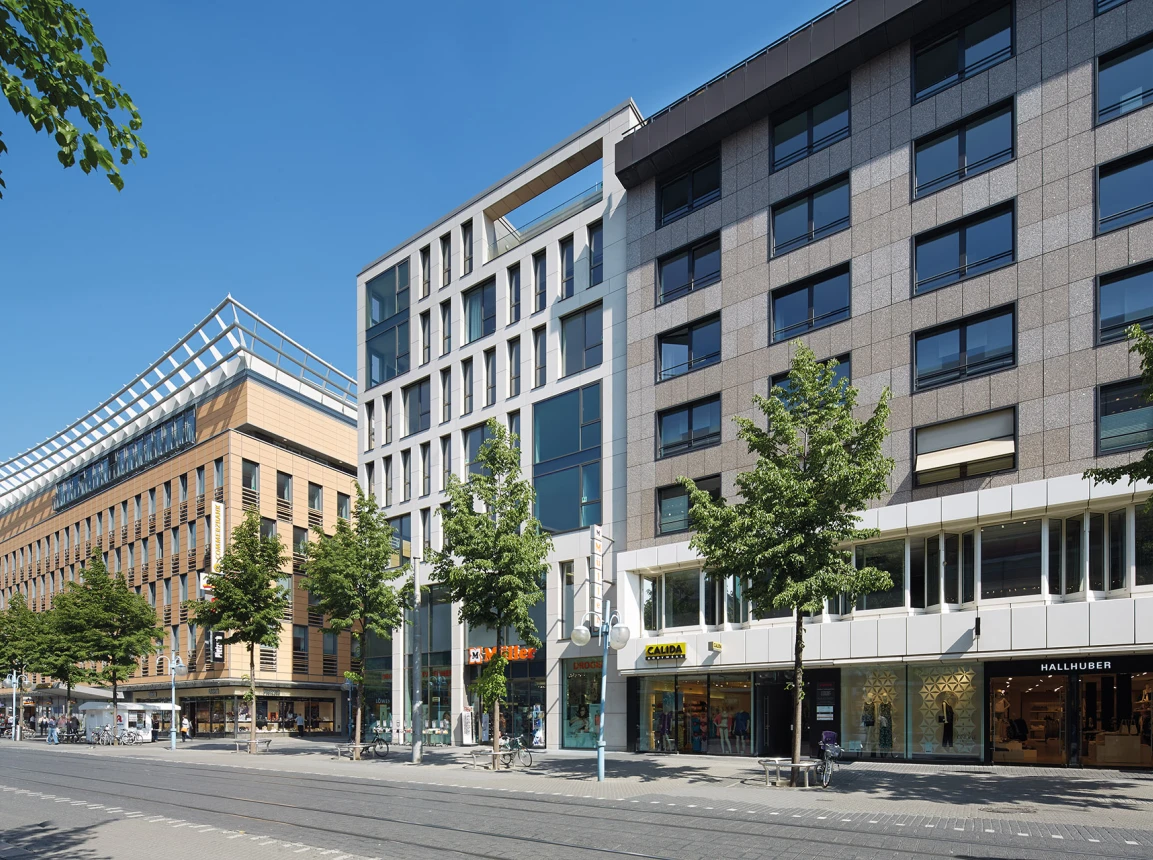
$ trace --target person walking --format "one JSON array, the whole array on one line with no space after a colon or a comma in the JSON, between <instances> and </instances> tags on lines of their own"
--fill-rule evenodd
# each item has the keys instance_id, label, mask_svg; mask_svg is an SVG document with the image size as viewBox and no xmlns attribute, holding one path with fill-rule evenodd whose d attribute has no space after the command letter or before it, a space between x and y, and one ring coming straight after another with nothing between
<instances>
[{"instance_id":1,"label":"person walking","mask_svg":"<svg viewBox=\"0 0 1153 860\"><path fill-rule=\"evenodd\" d=\"M186 716L181 719L180 731L181 735L181 740L185 743L188 739L188 733L190 729L190 722Z\"/></svg>"},{"instance_id":2,"label":"person walking","mask_svg":"<svg viewBox=\"0 0 1153 860\"><path fill-rule=\"evenodd\" d=\"M57 743L60 743L60 734L63 733L67 736L70 722L68 716L62 713L58 718L56 722L57 730Z\"/></svg>"},{"instance_id":3,"label":"person walking","mask_svg":"<svg viewBox=\"0 0 1153 860\"><path fill-rule=\"evenodd\" d=\"M57 725L54 719L46 718L42 718L42 724L46 733L46 744L59 744Z\"/></svg>"},{"instance_id":4,"label":"person walking","mask_svg":"<svg viewBox=\"0 0 1153 860\"><path fill-rule=\"evenodd\" d=\"M304 716L298 712L295 717L298 737L304 737L305 733L305 723Z\"/></svg>"}]
</instances>

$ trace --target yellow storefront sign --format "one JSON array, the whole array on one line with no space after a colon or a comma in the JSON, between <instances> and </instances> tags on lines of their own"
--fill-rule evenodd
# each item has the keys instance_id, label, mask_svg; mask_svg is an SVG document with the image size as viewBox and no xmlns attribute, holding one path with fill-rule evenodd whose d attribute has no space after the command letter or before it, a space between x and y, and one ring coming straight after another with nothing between
<instances>
[{"instance_id":1,"label":"yellow storefront sign","mask_svg":"<svg viewBox=\"0 0 1153 860\"><path fill-rule=\"evenodd\" d=\"M687 644L683 642L674 642L649 645L645 647L644 655L646 660L677 659L685 659L687 655Z\"/></svg>"}]
</instances>

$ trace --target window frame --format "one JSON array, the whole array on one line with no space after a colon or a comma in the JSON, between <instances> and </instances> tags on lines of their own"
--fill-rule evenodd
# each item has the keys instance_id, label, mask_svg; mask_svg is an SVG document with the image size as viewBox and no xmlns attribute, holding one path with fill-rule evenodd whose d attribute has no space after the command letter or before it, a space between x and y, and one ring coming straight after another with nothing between
<instances>
[{"instance_id":1,"label":"window frame","mask_svg":"<svg viewBox=\"0 0 1153 860\"><path fill-rule=\"evenodd\" d=\"M778 259L792 252L816 243L851 228L852 224L852 194L851 173L845 172L780 200L769 206L770 259ZM845 216L822 230L828 230L818 235L813 220L813 213L815 196L844 184L847 202ZM807 199L807 216L808 229L805 234L789 241L788 247L782 249L777 243L775 219L777 211L797 203Z\"/></svg>"},{"instance_id":2,"label":"window frame","mask_svg":"<svg viewBox=\"0 0 1153 860\"><path fill-rule=\"evenodd\" d=\"M588 225L586 229L589 253L589 277L588 288L603 283L603 273L604 229L602 219Z\"/></svg>"},{"instance_id":3,"label":"window frame","mask_svg":"<svg viewBox=\"0 0 1153 860\"><path fill-rule=\"evenodd\" d=\"M723 432L723 393L719 392L657 411L654 415L655 425L655 460L663 460L697 451L720 446L722 442ZM687 411L690 431L690 440L685 448L666 452L661 433L662 421L679 411ZM718 405L722 421L715 435L715 440L697 443L692 439L693 413L695 409L711 405L715 401ZM711 439L714 433L705 438Z\"/></svg>"},{"instance_id":4,"label":"window frame","mask_svg":"<svg viewBox=\"0 0 1153 860\"><path fill-rule=\"evenodd\" d=\"M521 338L519 335L507 341L508 383L508 397L513 398L521 395Z\"/></svg>"},{"instance_id":5,"label":"window frame","mask_svg":"<svg viewBox=\"0 0 1153 860\"><path fill-rule=\"evenodd\" d=\"M533 273L534 305L533 314L543 312L547 307L547 249L542 249L532 254L531 259Z\"/></svg>"},{"instance_id":6,"label":"window frame","mask_svg":"<svg viewBox=\"0 0 1153 860\"><path fill-rule=\"evenodd\" d=\"M848 321L852 319L852 271L850 262L844 262L768 292L769 346L775 345L820 329ZM777 338L775 324L775 302L776 298L804 290L809 292L808 302L809 314L808 320L812 323L816 321L813 315L813 288L818 284L843 275L847 277L847 316L817 325L810 325L802 331Z\"/></svg>"},{"instance_id":7,"label":"window frame","mask_svg":"<svg viewBox=\"0 0 1153 860\"><path fill-rule=\"evenodd\" d=\"M924 39L915 41L912 47L910 71L910 104L916 104L931 98L988 70L1017 55L1016 31L1017 27L1015 2L982 4L976 12L968 13L956 24ZM962 65L966 46L961 37L967 27L995 14L1006 7L1009 11L1009 42L1008 53L973 71ZM918 57L928 51L952 39L957 38L958 56L956 80L946 84L938 84L931 90L918 96L916 73L916 65Z\"/></svg>"},{"instance_id":8,"label":"window frame","mask_svg":"<svg viewBox=\"0 0 1153 860\"><path fill-rule=\"evenodd\" d=\"M770 173L778 172L842 141L850 138L852 131L852 95L850 82L844 79L835 86L823 87L815 98L807 98L784 110L775 113L770 122L769 165ZM847 121L843 134L832 139L832 135L827 135L818 146L812 141L813 129L813 115L814 109L843 94L847 97L846 117ZM803 114L806 116L806 136L808 143L804 149L779 161L775 156L776 132L779 125Z\"/></svg>"},{"instance_id":9,"label":"window frame","mask_svg":"<svg viewBox=\"0 0 1153 860\"><path fill-rule=\"evenodd\" d=\"M604 391L602 381L597 380L532 403L534 436L530 457L533 487L536 494L533 511L544 530L554 534L561 534L584 530L602 518L605 496L603 459L605 439ZM535 435L539 409L562 399L576 394L577 449L545 459L539 459L542 436ZM537 488L537 481L567 472L575 469L579 491L576 503L578 525L570 529L553 529L544 523L540 515L541 493ZM597 469L597 497L584 500L585 470L591 468ZM596 444L586 445L586 429L596 425ZM596 402L595 417L588 419L587 399L595 394ZM596 514L589 523L581 524L585 519L585 509L595 507Z\"/></svg>"},{"instance_id":10,"label":"window frame","mask_svg":"<svg viewBox=\"0 0 1153 860\"><path fill-rule=\"evenodd\" d=\"M993 408L975 413L967 413L957 418L942 420L910 428L912 462L910 471L914 489L943 486L970 479L971 477L982 478L1015 472L1020 469L1020 415L1019 404ZM917 432L953 423L960 420L981 417L1011 409L1013 416L1013 429L1012 436L1014 443L1013 466L972 476L967 475L967 462L961 464L961 474L956 478L925 483L919 481L916 467L917 449Z\"/></svg>"},{"instance_id":11,"label":"window frame","mask_svg":"<svg viewBox=\"0 0 1153 860\"><path fill-rule=\"evenodd\" d=\"M495 277L491 277L467 290L462 291L461 298L464 315L463 324L464 346L474 343L494 334L497 327L496 322L497 310L496 281ZM480 303L480 333L474 336L469 323L469 313L470 299L475 299L478 295Z\"/></svg>"},{"instance_id":12,"label":"window frame","mask_svg":"<svg viewBox=\"0 0 1153 860\"><path fill-rule=\"evenodd\" d=\"M1125 4L1129 0L1097 0L1094 4L1094 17L1102 15L1116 8Z\"/></svg>"},{"instance_id":13,"label":"window frame","mask_svg":"<svg viewBox=\"0 0 1153 860\"><path fill-rule=\"evenodd\" d=\"M566 379L603 364L604 338L604 310L602 302L597 301L588 304L560 319L561 336L560 379ZM567 339L566 330L568 325L574 323L579 317L581 321L580 325L583 343L578 347L581 359L579 367L569 372L567 358L570 353L566 350ZM602 323L597 330L598 340L590 345L588 339L588 316L595 311ZM590 363L590 354L595 352L599 356L595 362Z\"/></svg>"},{"instance_id":14,"label":"window frame","mask_svg":"<svg viewBox=\"0 0 1153 860\"><path fill-rule=\"evenodd\" d=\"M687 496L679 483L658 486L655 490L656 505L655 512L656 521L655 536L662 537L673 534L682 534L694 530L691 515L691 504L686 514L686 525L682 528L666 530L662 528L663 522L661 504L663 500L662 493L669 490L682 490L682 495ZM717 484L714 499L720 498L721 494L722 477L721 473L717 473L704 476L693 481L700 487L701 482L715 480ZM666 498L679 498L679 495Z\"/></svg>"},{"instance_id":15,"label":"window frame","mask_svg":"<svg viewBox=\"0 0 1153 860\"><path fill-rule=\"evenodd\" d=\"M674 328L658 333L655 342L655 384L677 379L704 368L718 364L722 361L722 349L718 349L716 352L698 359L694 358L693 341L693 334L699 329L714 322L721 326L721 311L717 311ZM680 373L665 376L663 370L663 358L662 351L664 339L682 332L687 333L689 341L688 347L690 355L687 369ZM723 338L723 329L717 333ZM710 358L714 360L705 361Z\"/></svg>"},{"instance_id":16,"label":"window frame","mask_svg":"<svg viewBox=\"0 0 1153 860\"><path fill-rule=\"evenodd\" d=\"M682 298L721 281L723 274L723 254L720 233L716 232L695 240L660 256L657 260L655 305L661 306ZM665 264L682 254L688 255L689 280L687 288L667 297L664 295L662 274ZM698 249L716 242L718 259L721 263L716 273L697 280L695 273Z\"/></svg>"},{"instance_id":17,"label":"window frame","mask_svg":"<svg viewBox=\"0 0 1153 860\"><path fill-rule=\"evenodd\" d=\"M1140 49L1153 54L1153 31L1143 34L1099 55L1094 58L1093 105L1094 127L1099 127L1132 114L1153 104L1153 87L1141 91L1140 96L1150 100L1131 109L1103 119L1101 115L1102 109L1100 105L1101 84L1100 79L1102 62L1112 62L1118 59L1124 54ZM1108 107L1116 107L1135 96L1127 96L1120 103Z\"/></svg>"},{"instance_id":18,"label":"window frame","mask_svg":"<svg viewBox=\"0 0 1153 860\"><path fill-rule=\"evenodd\" d=\"M985 173L1016 160L1017 154L1016 98L1010 97L919 137L913 143L911 170L911 199L920 200L961 183L968 179ZM968 132L970 127L997 115L1007 109L1010 117L1011 137L1007 158L974 170L966 166L959 166L952 181L936 180L932 188L921 190L916 167L919 147L937 142L953 134L958 134L958 148L959 162L966 158Z\"/></svg>"},{"instance_id":19,"label":"window frame","mask_svg":"<svg viewBox=\"0 0 1153 860\"><path fill-rule=\"evenodd\" d=\"M519 322L521 318L521 276L520 264L516 263L506 268L506 286L509 296L509 325Z\"/></svg>"},{"instance_id":20,"label":"window frame","mask_svg":"<svg viewBox=\"0 0 1153 860\"><path fill-rule=\"evenodd\" d=\"M496 401L496 388L497 370L496 347L491 347L482 353L485 376L485 398L484 405L486 408L494 405Z\"/></svg>"},{"instance_id":21,"label":"window frame","mask_svg":"<svg viewBox=\"0 0 1153 860\"><path fill-rule=\"evenodd\" d=\"M1094 237L1098 237L1137 225L1153 218L1153 194L1150 195L1150 201L1138 208L1147 210L1148 214L1139 219L1116 226L1103 229L1101 223L1101 195L1100 191L1102 172L1108 170L1112 173L1119 172L1132 165L1147 162L1153 163L1153 145L1095 166L1094 197ZM1122 212L1108 217L1116 218L1126 213Z\"/></svg>"},{"instance_id":22,"label":"window frame","mask_svg":"<svg viewBox=\"0 0 1153 860\"><path fill-rule=\"evenodd\" d=\"M461 360L462 407L461 416L472 414L474 405L473 399L474 393L473 389L475 384L473 358L469 357Z\"/></svg>"},{"instance_id":23,"label":"window frame","mask_svg":"<svg viewBox=\"0 0 1153 860\"><path fill-rule=\"evenodd\" d=\"M462 276L470 275L473 270L473 221L470 219L461 224L460 228L461 236L462 258Z\"/></svg>"},{"instance_id":24,"label":"window frame","mask_svg":"<svg viewBox=\"0 0 1153 860\"><path fill-rule=\"evenodd\" d=\"M401 396L404 407L404 416L405 432L401 438L414 436L431 428L431 377L427 376L401 388ZM410 399L413 392L417 395L417 429L413 429L413 413Z\"/></svg>"},{"instance_id":25,"label":"window frame","mask_svg":"<svg viewBox=\"0 0 1153 860\"><path fill-rule=\"evenodd\" d=\"M560 240L558 244L559 260L558 276L559 283L558 299L562 300L573 297L575 293L575 237L571 234Z\"/></svg>"},{"instance_id":26,"label":"window frame","mask_svg":"<svg viewBox=\"0 0 1153 860\"><path fill-rule=\"evenodd\" d=\"M984 276L1017 263L1017 223L1017 197L1010 200L990 206L911 236L911 298L926 295L964 282L973 278ZM972 226L1001 216L1007 213L1011 216L1010 235L1012 239L1011 258L992 267L969 275L970 264L967 260L950 271L960 273L957 279L919 290L917 267L917 250L920 241L931 241L954 231L960 231L958 262L967 255L967 229ZM934 276L934 280L941 278L944 274Z\"/></svg>"},{"instance_id":27,"label":"window frame","mask_svg":"<svg viewBox=\"0 0 1153 860\"><path fill-rule=\"evenodd\" d=\"M441 258L441 282L440 287L442 289L450 284L452 280L451 251L451 231L441 236L439 246Z\"/></svg>"},{"instance_id":28,"label":"window frame","mask_svg":"<svg viewBox=\"0 0 1153 860\"><path fill-rule=\"evenodd\" d=\"M1141 442L1121 447L1105 449L1101 446L1102 439L1101 424L1105 390L1118 388L1122 386L1133 385L1140 387L1142 380L1141 375L1096 385L1094 389L1094 452L1097 458L1147 449L1151 446L1149 442Z\"/></svg>"},{"instance_id":29,"label":"window frame","mask_svg":"<svg viewBox=\"0 0 1153 860\"><path fill-rule=\"evenodd\" d=\"M1017 367L1018 361L1017 303L1014 301L985 311L961 317L911 333L912 343L911 381L912 391L917 393L939 389L951 385L990 375ZM958 329L960 354L967 358L967 327L987 321L1007 314L1011 317L1012 357L1008 363L998 365L992 368L972 373L965 372L967 364L963 364L959 376L928 384L919 382L917 359L917 347L920 339L944 333L952 329Z\"/></svg>"},{"instance_id":30,"label":"window frame","mask_svg":"<svg viewBox=\"0 0 1153 860\"><path fill-rule=\"evenodd\" d=\"M1126 279L1126 275L1136 275L1148 273L1153 279L1153 259L1126 266L1095 276L1094 284L1095 345L1098 346L1125 341L1126 339L1124 332L1130 325L1139 324L1146 332L1153 332L1153 313L1148 317L1145 323L1140 322L1128 323L1120 330L1119 335L1104 337L1102 329L1102 323L1101 290L1105 283L1112 284Z\"/></svg>"},{"instance_id":31,"label":"window frame","mask_svg":"<svg viewBox=\"0 0 1153 860\"><path fill-rule=\"evenodd\" d=\"M723 191L723 168L720 151L715 151L694 160L690 165L668 174L656 183L656 228L660 229L720 199ZM662 211L663 188L687 177L689 181L688 204L666 216ZM691 181L696 173L716 161L718 170L718 188L698 198L694 197Z\"/></svg>"}]
</instances>

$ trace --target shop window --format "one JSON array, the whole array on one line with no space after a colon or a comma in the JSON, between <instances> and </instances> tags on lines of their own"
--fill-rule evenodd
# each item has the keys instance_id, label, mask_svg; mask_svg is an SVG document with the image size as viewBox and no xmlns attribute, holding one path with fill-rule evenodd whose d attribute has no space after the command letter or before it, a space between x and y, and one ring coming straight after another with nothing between
<instances>
[{"instance_id":1,"label":"shop window","mask_svg":"<svg viewBox=\"0 0 1153 860\"><path fill-rule=\"evenodd\" d=\"M595 749L598 737L600 715L600 693L602 669L602 657L582 658L564 660L564 703L562 721L562 744L565 748L586 749Z\"/></svg>"},{"instance_id":2,"label":"shop window","mask_svg":"<svg viewBox=\"0 0 1153 860\"><path fill-rule=\"evenodd\" d=\"M932 666L912 665L908 666L908 685L913 735L911 756L938 756L979 757L982 753L982 708L984 692L982 663Z\"/></svg>"},{"instance_id":3,"label":"shop window","mask_svg":"<svg viewBox=\"0 0 1153 860\"><path fill-rule=\"evenodd\" d=\"M847 88L832 96L787 117L774 122L772 131L773 149L773 161L772 168L775 172L850 136L850 105L849 92Z\"/></svg>"},{"instance_id":4,"label":"shop window","mask_svg":"<svg viewBox=\"0 0 1153 860\"><path fill-rule=\"evenodd\" d=\"M981 531L981 599L1014 598L1041 594L1041 520L1029 520L983 527Z\"/></svg>"},{"instance_id":5,"label":"shop window","mask_svg":"<svg viewBox=\"0 0 1153 860\"><path fill-rule=\"evenodd\" d=\"M1007 5L955 31L915 49L913 62L914 100L924 99L990 68L1013 55L1012 7Z\"/></svg>"},{"instance_id":6,"label":"shop window","mask_svg":"<svg viewBox=\"0 0 1153 860\"><path fill-rule=\"evenodd\" d=\"M855 565L858 569L866 567L873 567L888 573L892 580L892 586L887 590L856 596L855 607L857 611L900 607L905 605L905 541L901 539L871 543L857 546L855 550Z\"/></svg>"},{"instance_id":7,"label":"shop window","mask_svg":"<svg viewBox=\"0 0 1153 860\"><path fill-rule=\"evenodd\" d=\"M1013 160L1015 130L1012 101L996 106L914 142L915 196L922 197Z\"/></svg>"},{"instance_id":8,"label":"shop window","mask_svg":"<svg viewBox=\"0 0 1153 860\"><path fill-rule=\"evenodd\" d=\"M600 383L594 383L533 404L533 480L536 493L536 517L544 528L551 532L572 531L601 521L601 418Z\"/></svg>"},{"instance_id":9,"label":"shop window","mask_svg":"<svg viewBox=\"0 0 1153 860\"><path fill-rule=\"evenodd\" d=\"M849 177L843 176L793 198L780 202L772 207L772 222L773 256L778 256L824 238L850 226L850 194Z\"/></svg>"},{"instance_id":10,"label":"shop window","mask_svg":"<svg viewBox=\"0 0 1153 860\"><path fill-rule=\"evenodd\" d=\"M1097 310L1098 314L1098 338L1101 344L1125 339L1127 329L1132 325L1139 325L1147 331L1153 330L1153 262L1125 269L1099 278Z\"/></svg>"},{"instance_id":11,"label":"shop window","mask_svg":"<svg viewBox=\"0 0 1153 860\"><path fill-rule=\"evenodd\" d=\"M1015 236L1014 215L1011 203L963 219L917 236L914 241L915 284L914 292L920 294L982 274L1013 263L1015 258Z\"/></svg>"},{"instance_id":12,"label":"shop window","mask_svg":"<svg viewBox=\"0 0 1153 860\"><path fill-rule=\"evenodd\" d=\"M915 480L917 487L1015 468L1015 410L1011 408L920 428L914 430L915 466Z\"/></svg>"},{"instance_id":13,"label":"shop window","mask_svg":"<svg viewBox=\"0 0 1153 860\"><path fill-rule=\"evenodd\" d=\"M1097 422L1098 448L1102 454L1117 451L1146 447L1153 441L1153 405L1148 401L1142 380L1138 378L1101 387L1098 398L1098 418Z\"/></svg>"},{"instance_id":14,"label":"shop window","mask_svg":"<svg viewBox=\"0 0 1153 860\"><path fill-rule=\"evenodd\" d=\"M905 758L906 722L905 718L906 666L899 665L868 667L848 666L841 668L841 705L842 719L840 743L846 754L855 757L882 758Z\"/></svg>"}]
</instances>

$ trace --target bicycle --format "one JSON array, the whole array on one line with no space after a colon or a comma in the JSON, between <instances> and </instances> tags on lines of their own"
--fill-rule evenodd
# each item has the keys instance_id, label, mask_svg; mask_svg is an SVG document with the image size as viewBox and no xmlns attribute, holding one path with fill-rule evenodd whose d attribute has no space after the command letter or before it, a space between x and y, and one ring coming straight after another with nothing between
<instances>
[{"instance_id":1,"label":"bicycle","mask_svg":"<svg viewBox=\"0 0 1153 860\"><path fill-rule=\"evenodd\" d=\"M369 746L366 751L371 753L376 758L385 758L389 753L390 749L390 745L384 734L380 732L372 732L372 740L368 741Z\"/></svg>"},{"instance_id":2,"label":"bicycle","mask_svg":"<svg viewBox=\"0 0 1153 860\"><path fill-rule=\"evenodd\" d=\"M523 767L532 767L532 758L530 750L524 746L519 738L502 738L500 744L500 750L499 754L501 763L506 767L511 767L514 757Z\"/></svg>"},{"instance_id":3,"label":"bicycle","mask_svg":"<svg viewBox=\"0 0 1153 860\"><path fill-rule=\"evenodd\" d=\"M826 732L820 744L822 752L822 758L816 769L823 788L827 788L830 784L832 773L842 752L842 748L837 744L835 733Z\"/></svg>"}]
</instances>

